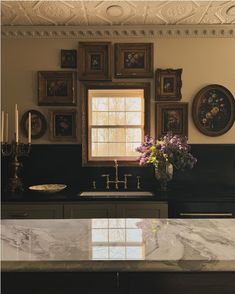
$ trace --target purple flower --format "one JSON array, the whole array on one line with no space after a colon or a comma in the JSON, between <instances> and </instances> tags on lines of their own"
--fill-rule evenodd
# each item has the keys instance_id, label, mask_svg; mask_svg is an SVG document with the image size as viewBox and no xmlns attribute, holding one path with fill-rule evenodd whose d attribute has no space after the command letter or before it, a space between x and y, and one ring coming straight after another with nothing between
<instances>
[{"instance_id":1,"label":"purple flower","mask_svg":"<svg viewBox=\"0 0 235 294\"><path fill-rule=\"evenodd\" d=\"M167 162L172 164L176 168L180 170L184 170L189 168L193 168L197 161L190 152L190 145L188 145L186 136L173 135L170 131L160 139L160 141L157 141L153 138L149 136L145 136L144 141L140 146L135 149L141 154L138 158L140 165L152 164L156 166L165 165Z\"/></svg>"}]
</instances>

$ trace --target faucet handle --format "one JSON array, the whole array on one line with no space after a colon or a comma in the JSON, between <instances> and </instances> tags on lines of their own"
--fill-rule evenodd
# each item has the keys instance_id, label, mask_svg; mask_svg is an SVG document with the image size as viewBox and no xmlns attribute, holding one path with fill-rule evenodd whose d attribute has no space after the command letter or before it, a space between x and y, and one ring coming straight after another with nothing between
<instances>
[{"instance_id":1,"label":"faucet handle","mask_svg":"<svg viewBox=\"0 0 235 294\"><path fill-rule=\"evenodd\" d=\"M106 189L109 189L109 179L110 175L108 174L102 174L101 177L106 177Z\"/></svg>"},{"instance_id":2,"label":"faucet handle","mask_svg":"<svg viewBox=\"0 0 235 294\"><path fill-rule=\"evenodd\" d=\"M132 176L132 174L124 174L124 189L127 189L127 178Z\"/></svg>"}]
</instances>

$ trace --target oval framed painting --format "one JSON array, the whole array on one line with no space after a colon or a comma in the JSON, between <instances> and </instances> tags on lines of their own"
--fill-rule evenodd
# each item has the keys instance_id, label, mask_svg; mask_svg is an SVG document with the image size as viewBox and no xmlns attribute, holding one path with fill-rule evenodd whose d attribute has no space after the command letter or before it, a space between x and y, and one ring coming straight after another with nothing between
<instances>
[{"instance_id":1,"label":"oval framed painting","mask_svg":"<svg viewBox=\"0 0 235 294\"><path fill-rule=\"evenodd\" d=\"M231 92L226 88L220 85L214 84L205 87L200 90L196 95L193 101L192 112L193 120L195 125L200 132L208 136L218 136L223 134L227 132L232 126L234 122L235 114L235 101L233 96Z\"/></svg>"},{"instance_id":2,"label":"oval framed painting","mask_svg":"<svg viewBox=\"0 0 235 294\"><path fill-rule=\"evenodd\" d=\"M47 128L47 123L46 119L42 113L38 111L34 110L27 110L23 115L21 121L21 127L22 131L27 138L28 134L28 116L30 111L31 113L31 125L32 139L38 139L42 137L45 133Z\"/></svg>"}]
</instances>

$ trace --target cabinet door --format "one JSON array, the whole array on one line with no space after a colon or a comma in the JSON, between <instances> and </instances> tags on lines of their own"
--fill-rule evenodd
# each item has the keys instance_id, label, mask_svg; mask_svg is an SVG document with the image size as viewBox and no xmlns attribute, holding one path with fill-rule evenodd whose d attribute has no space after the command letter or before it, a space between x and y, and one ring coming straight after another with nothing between
<instances>
[{"instance_id":1,"label":"cabinet door","mask_svg":"<svg viewBox=\"0 0 235 294\"><path fill-rule=\"evenodd\" d=\"M3 204L2 207L2 218L5 219L59 219L63 218L63 205L57 205L48 203L38 204L12 203L10 204Z\"/></svg>"},{"instance_id":2,"label":"cabinet door","mask_svg":"<svg viewBox=\"0 0 235 294\"><path fill-rule=\"evenodd\" d=\"M167 218L168 216L168 206L167 202L144 202L141 201L137 202L130 202L117 204L117 217L126 218Z\"/></svg>"},{"instance_id":3,"label":"cabinet door","mask_svg":"<svg viewBox=\"0 0 235 294\"><path fill-rule=\"evenodd\" d=\"M170 217L177 218L234 218L235 216L235 202L178 202L180 203L170 204L169 211Z\"/></svg>"},{"instance_id":4,"label":"cabinet door","mask_svg":"<svg viewBox=\"0 0 235 294\"><path fill-rule=\"evenodd\" d=\"M82 202L71 204L65 204L64 207L64 218L69 218L67 219L74 218L115 218L116 216L116 209L115 204L111 204L106 202L95 202L91 201L93 202Z\"/></svg>"}]
</instances>

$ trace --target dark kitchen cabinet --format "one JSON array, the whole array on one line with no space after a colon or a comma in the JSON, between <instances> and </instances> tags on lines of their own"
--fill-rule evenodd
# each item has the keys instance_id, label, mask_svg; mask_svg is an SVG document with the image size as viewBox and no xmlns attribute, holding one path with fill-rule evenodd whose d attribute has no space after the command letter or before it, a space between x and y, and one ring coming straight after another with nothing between
<instances>
[{"instance_id":1,"label":"dark kitchen cabinet","mask_svg":"<svg viewBox=\"0 0 235 294\"><path fill-rule=\"evenodd\" d=\"M60 294L81 293L92 294L96 293L109 294L115 294L119 293L126 294L141 294L146 293L150 294L154 293L167 294L199 294L235 294L235 285L234 281L235 277L235 272L133 272L76 272L2 272L2 292L5 294L25 293L23 294Z\"/></svg>"},{"instance_id":2,"label":"dark kitchen cabinet","mask_svg":"<svg viewBox=\"0 0 235 294\"><path fill-rule=\"evenodd\" d=\"M108 273L102 272L93 273L89 272L85 273L69 272L2 272L2 293L7 294L13 294L17 293L22 294L70 294L77 293L92 294L96 293L109 294L117 294L119 289L118 281L117 277L117 273Z\"/></svg>"},{"instance_id":3,"label":"dark kitchen cabinet","mask_svg":"<svg viewBox=\"0 0 235 294\"><path fill-rule=\"evenodd\" d=\"M73 203L65 204L64 207L64 218L67 219L98 218L110 218L115 217L116 213L116 208L114 204L107 202L80 202L78 203Z\"/></svg>"},{"instance_id":4,"label":"dark kitchen cabinet","mask_svg":"<svg viewBox=\"0 0 235 294\"><path fill-rule=\"evenodd\" d=\"M168 206L167 202L147 201L120 201L116 202L107 200L105 201L95 201L63 202L55 204L49 203L22 203L18 202L6 203L2 204L2 219L59 219L63 218L68 219L100 218L168 218Z\"/></svg>"},{"instance_id":5,"label":"dark kitchen cabinet","mask_svg":"<svg viewBox=\"0 0 235 294\"><path fill-rule=\"evenodd\" d=\"M122 203L118 203L117 206L117 217L124 218L167 218L168 216L168 206L167 202L155 202L151 201L145 202L138 202L132 201L134 202Z\"/></svg>"},{"instance_id":6,"label":"dark kitchen cabinet","mask_svg":"<svg viewBox=\"0 0 235 294\"><path fill-rule=\"evenodd\" d=\"M140 201L136 201L112 202L106 201L100 202L82 202L64 205L64 218L168 218L168 206L167 202Z\"/></svg>"},{"instance_id":7,"label":"dark kitchen cabinet","mask_svg":"<svg viewBox=\"0 0 235 294\"><path fill-rule=\"evenodd\" d=\"M169 294L173 293L176 294L212 294L210 293L217 294L235 294L235 285L234 281L235 277L235 272L187 272L189 273L181 272L147 272L149 273L144 272L142 273L120 273L120 287L123 291L120 293L131 294L141 294L145 293L152 294L152 293Z\"/></svg>"},{"instance_id":8,"label":"dark kitchen cabinet","mask_svg":"<svg viewBox=\"0 0 235 294\"><path fill-rule=\"evenodd\" d=\"M17 202L17 203L2 204L1 211L1 215L2 219L58 219L63 218L63 207L61 204L47 203L21 203Z\"/></svg>"}]
</instances>

